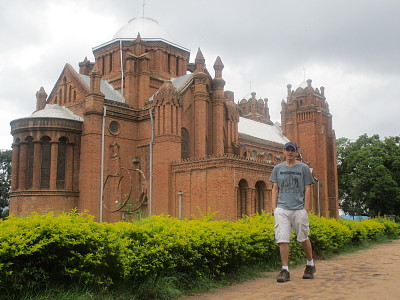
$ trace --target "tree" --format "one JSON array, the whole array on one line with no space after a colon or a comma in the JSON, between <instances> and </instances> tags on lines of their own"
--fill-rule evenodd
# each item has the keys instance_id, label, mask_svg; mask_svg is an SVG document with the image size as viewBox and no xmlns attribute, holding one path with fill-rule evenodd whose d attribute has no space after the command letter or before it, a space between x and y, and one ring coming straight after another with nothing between
<instances>
[{"instance_id":1,"label":"tree","mask_svg":"<svg viewBox=\"0 0 400 300\"><path fill-rule=\"evenodd\" d=\"M11 187L11 170L12 150L0 150L0 218L4 218L8 216L9 206L9 195Z\"/></svg>"},{"instance_id":2,"label":"tree","mask_svg":"<svg viewBox=\"0 0 400 300\"><path fill-rule=\"evenodd\" d=\"M337 143L338 177L340 207L346 214L355 215L367 215L371 216L384 215L400 215L400 136L384 138L384 141L380 140L379 135L374 135L369 138L365 133L353 142L346 138L338 138Z\"/></svg>"}]
</instances>

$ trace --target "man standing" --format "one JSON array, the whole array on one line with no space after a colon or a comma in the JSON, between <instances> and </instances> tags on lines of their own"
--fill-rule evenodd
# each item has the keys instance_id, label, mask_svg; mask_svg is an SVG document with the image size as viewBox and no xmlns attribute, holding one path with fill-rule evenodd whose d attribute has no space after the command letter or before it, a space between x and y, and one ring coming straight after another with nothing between
<instances>
[{"instance_id":1,"label":"man standing","mask_svg":"<svg viewBox=\"0 0 400 300\"><path fill-rule=\"evenodd\" d=\"M307 259L306 268L304 272L303 279L312 279L316 270L313 259L311 242L308 237L309 233L308 213L311 203L311 186L314 182L310 169L307 165L297 160L298 152L298 145L294 142L287 142L284 147L284 153L286 157L286 161L276 165L271 173L270 180L273 184L272 193L272 207L275 218L275 236L276 240L279 245L282 267L281 271L277 278L277 282L285 282L290 280L290 275L288 266L289 256L289 246L292 227L297 235L297 240L301 243Z\"/></svg>"}]
</instances>

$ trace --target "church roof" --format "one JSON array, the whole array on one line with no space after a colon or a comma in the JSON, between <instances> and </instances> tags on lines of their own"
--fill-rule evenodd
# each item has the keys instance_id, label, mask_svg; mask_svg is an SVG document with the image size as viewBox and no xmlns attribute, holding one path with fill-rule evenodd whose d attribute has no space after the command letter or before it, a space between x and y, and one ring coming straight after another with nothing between
<instances>
[{"instance_id":1,"label":"church roof","mask_svg":"<svg viewBox=\"0 0 400 300\"><path fill-rule=\"evenodd\" d=\"M166 43L184 50L188 52L191 51L179 45L171 35L155 20L150 18L144 17L134 18L116 32L113 38L110 42L105 43L93 48L93 50L97 50L97 49L113 42L117 40L135 40L139 33L141 40L149 41L162 41L166 42Z\"/></svg>"},{"instance_id":2,"label":"church roof","mask_svg":"<svg viewBox=\"0 0 400 300\"><path fill-rule=\"evenodd\" d=\"M47 104L44 109L36 111L33 113L28 117L26 118L48 118L65 119L70 120L83 121L83 118L75 114L70 110L67 108L63 106L59 106L58 104Z\"/></svg>"},{"instance_id":3,"label":"church roof","mask_svg":"<svg viewBox=\"0 0 400 300\"><path fill-rule=\"evenodd\" d=\"M119 92L114 89L112 85L111 85L106 81L101 79L100 84L100 91L105 95L105 99L114 101L122 103L125 103L125 100ZM85 75L83 74L79 74L79 75L88 87L90 87L90 76Z\"/></svg>"},{"instance_id":4,"label":"church roof","mask_svg":"<svg viewBox=\"0 0 400 300\"><path fill-rule=\"evenodd\" d=\"M193 77L193 73L191 73L175 78L173 78L171 79L172 83L178 91L182 91L191 81Z\"/></svg>"},{"instance_id":5,"label":"church roof","mask_svg":"<svg viewBox=\"0 0 400 300\"><path fill-rule=\"evenodd\" d=\"M117 31L113 38L116 39L135 39L140 32L141 38L163 39L167 41L174 42L174 40L166 30L162 27L159 24L156 20L150 18L146 18L142 17L143 18L135 18L131 19L128 23Z\"/></svg>"},{"instance_id":6,"label":"church roof","mask_svg":"<svg viewBox=\"0 0 400 300\"><path fill-rule=\"evenodd\" d=\"M282 133L279 123L275 123L274 125L270 125L263 123L258 122L247 118L240 117L238 125L238 129L239 133L241 133L261 139L278 143L283 144L287 143L289 141Z\"/></svg>"},{"instance_id":7,"label":"church roof","mask_svg":"<svg viewBox=\"0 0 400 300\"><path fill-rule=\"evenodd\" d=\"M190 73L176 78L172 78L171 81L172 85L176 88L178 92L182 92L191 82L193 79L193 73ZM150 97L148 101L153 101L154 96L157 92Z\"/></svg>"}]
</instances>

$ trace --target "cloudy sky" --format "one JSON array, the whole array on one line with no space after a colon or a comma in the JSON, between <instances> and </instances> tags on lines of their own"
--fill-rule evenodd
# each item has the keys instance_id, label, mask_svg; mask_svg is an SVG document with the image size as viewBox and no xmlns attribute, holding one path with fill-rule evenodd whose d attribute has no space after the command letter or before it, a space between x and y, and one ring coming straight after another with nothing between
<instances>
[{"instance_id":1,"label":"cloudy sky","mask_svg":"<svg viewBox=\"0 0 400 300\"><path fill-rule=\"evenodd\" d=\"M225 89L233 91L237 101L244 97L249 98L251 91L257 92L257 98L268 98L272 121L280 121L280 103L286 96L286 86L289 82L295 90L305 79L312 79L313 88L324 86L337 137L357 138L363 134L378 134L382 137L400 135L400 0L248 0L244 1L234 0L146 0L144 15L157 20L180 45L191 50L191 62L193 62L198 48L202 50L209 70L214 73L212 67L217 56L220 56L225 66L223 76L226 82ZM9 124L11 120L28 116L35 110L36 93L42 85L49 95L65 64L69 63L78 71L78 63L86 57L93 62L92 48L112 39L115 33L132 18L143 16L143 0L0 0L0 149L10 149L12 141Z\"/></svg>"}]
</instances>

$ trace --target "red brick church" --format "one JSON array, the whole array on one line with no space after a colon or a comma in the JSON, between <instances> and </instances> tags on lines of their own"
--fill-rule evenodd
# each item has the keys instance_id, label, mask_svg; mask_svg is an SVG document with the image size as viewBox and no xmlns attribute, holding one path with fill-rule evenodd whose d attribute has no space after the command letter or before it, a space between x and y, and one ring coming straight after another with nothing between
<instances>
[{"instance_id":1,"label":"red brick church","mask_svg":"<svg viewBox=\"0 0 400 300\"><path fill-rule=\"evenodd\" d=\"M295 140L301 146L301 159L309 164L317 181L313 189L313 211L325 216L338 217L338 207L335 134L332 128L332 117L322 88L313 88L311 80L294 90L288 84L286 100L282 101L281 124L271 122L267 99L257 99L253 92L251 98L235 101L233 92L224 90L223 63L217 56L212 70L206 69L204 57L199 49L192 63L189 50L177 44L157 22L148 18L135 18L118 31L111 41L93 48L94 62L85 59L79 63L79 73L71 65L66 64L49 96L42 87L36 94L36 110L31 116L11 121L12 147L12 185L10 212L19 216L34 212L85 210L94 215L97 221L113 222L136 217L162 213L182 218L189 218L200 213L218 212L217 218L232 220L264 210L271 211L271 185L268 178L274 165L284 160L282 149L287 140Z\"/></svg>"}]
</instances>

